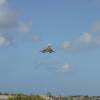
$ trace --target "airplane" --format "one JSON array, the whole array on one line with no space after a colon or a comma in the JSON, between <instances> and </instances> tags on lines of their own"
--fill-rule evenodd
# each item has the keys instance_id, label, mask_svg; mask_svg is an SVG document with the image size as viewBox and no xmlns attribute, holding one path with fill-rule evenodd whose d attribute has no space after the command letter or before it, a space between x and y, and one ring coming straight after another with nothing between
<instances>
[{"instance_id":1,"label":"airplane","mask_svg":"<svg viewBox=\"0 0 100 100\"><path fill-rule=\"evenodd\" d=\"M50 53L55 52L51 47L50 43L48 46L48 47L40 51L43 53Z\"/></svg>"}]
</instances>

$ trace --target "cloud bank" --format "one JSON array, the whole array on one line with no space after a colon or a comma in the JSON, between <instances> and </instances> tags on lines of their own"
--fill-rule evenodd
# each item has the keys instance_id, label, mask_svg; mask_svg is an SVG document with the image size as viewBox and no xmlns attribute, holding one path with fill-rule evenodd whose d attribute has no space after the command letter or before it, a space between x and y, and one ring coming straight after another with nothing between
<instances>
[{"instance_id":1,"label":"cloud bank","mask_svg":"<svg viewBox=\"0 0 100 100\"><path fill-rule=\"evenodd\" d=\"M8 2L7 4L7 0L1 0L0 3L0 31L7 31L8 33L8 30L11 30L15 28L16 26L17 28L17 16L15 11L9 7Z\"/></svg>"},{"instance_id":2,"label":"cloud bank","mask_svg":"<svg viewBox=\"0 0 100 100\"><path fill-rule=\"evenodd\" d=\"M16 11L12 8L10 6L8 1L6 0L0 0L0 31L3 35L4 36L0 38L1 39L0 43L1 41L2 46L0 46L1 47L3 47L3 44L5 45L6 44L2 42L6 41L7 40L3 37L7 37L5 35L6 33L6 35L10 33L10 35L13 34L15 34L15 32L20 33L26 33L31 32L32 24L31 22L26 22L28 23L20 21L18 16L19 16ZM6 40L3 40L4 39Z\"/></svg>"},{"instance_id":3,"label":"cloud bank","mask_svg":"<svg viewBox=\"0 0 100 100\"><path fill-rule=\"evenodd\" d=\"M84 33L74 40L72 41L64 41L61 45L62 48L68 50L74 50L85 49L89 48L87 49L91 48L95 48L100 47L100 36L99 35L95 35L91 33L87 32L85 33Z\"/></svg>"}]
</instances>

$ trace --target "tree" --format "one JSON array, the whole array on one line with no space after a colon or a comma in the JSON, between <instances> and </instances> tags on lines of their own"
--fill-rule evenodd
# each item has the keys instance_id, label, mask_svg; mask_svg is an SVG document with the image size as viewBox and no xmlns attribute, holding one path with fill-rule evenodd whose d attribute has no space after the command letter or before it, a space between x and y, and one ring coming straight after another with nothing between
<instances>
[{"instance_id":1,"label":"tree","mask_svg":"<svg viewBox=\"0 0 100 100\"><path fill-rule=\"evenodd\" d=\"M51 92L48 92L47 95L48 97L52 97L52 96Z\"/></svg>"},{"instance_id":2,"label":"tree","mask_svg":"<svg viewBox=\"0 0 100 100\"><path fill-rule=\"evenodd\" d=\"M0 92L0 95L2 95L2 92Z\"/></svg>"}]
</instances>

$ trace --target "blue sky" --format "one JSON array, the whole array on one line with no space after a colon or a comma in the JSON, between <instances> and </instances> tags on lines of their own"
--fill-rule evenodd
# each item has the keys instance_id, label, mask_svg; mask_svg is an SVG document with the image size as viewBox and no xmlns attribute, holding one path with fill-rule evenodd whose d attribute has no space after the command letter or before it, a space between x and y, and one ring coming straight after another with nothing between
<instances>
[{"instance_id":1,"label":"blue sky","mask_svg":"<svg viewBox=\"0 0 100 100\"><path fill-rule=\"evenodd\" d=\"M0 91L9 92L18 92L38 94L46 94L48 91L56 95L100 95L100 91L99 87L100 81L99 75L100 77L99 69L100 71L100 60L99 62L100 56L100 1L98 0L1 0L0 3L0 80L1 78L0 85ZM51 54L43 54L39 51L47 46L49 42L56 52Z\"/></svg>"}]
</instances>

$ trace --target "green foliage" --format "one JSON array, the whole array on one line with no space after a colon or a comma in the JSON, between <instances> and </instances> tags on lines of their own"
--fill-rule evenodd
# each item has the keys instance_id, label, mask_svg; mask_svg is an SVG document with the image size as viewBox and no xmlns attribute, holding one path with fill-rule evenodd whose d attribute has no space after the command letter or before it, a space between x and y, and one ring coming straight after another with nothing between
<instances>
[{"instance_id":1,"label":"green foliage","mask_svg":"<svg viewBox=\"0 0 100 100\"><path fill-rule=\"evenodd\" d=\"M10 96L8 100L13 100L12 96L11 98Z\"/></svg>"},{"instance_id":2,"label":"green foliage","mask_svg":"<svg viewBox=\"0 0 100 100\"><path fill-rule=\"evenodd\" d=\"M9 99L7 100L46 100L44 99L40 96L26 96L16 95L18 96L9 97Z\"/></svg>"},{"instance_id":3,"label":"green foliage","mask_svg":"<svg viewBox=\"0 0 100 100\"><path fill-rule=\"evenodd\" d=\"M9 95L9 94L5 92L5 93L2 94L4 95Z\"/></svg>"}]
</instances>

